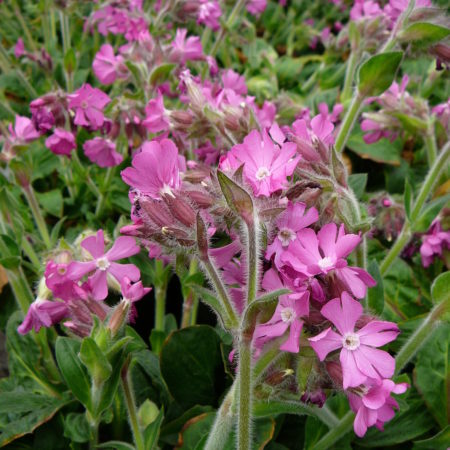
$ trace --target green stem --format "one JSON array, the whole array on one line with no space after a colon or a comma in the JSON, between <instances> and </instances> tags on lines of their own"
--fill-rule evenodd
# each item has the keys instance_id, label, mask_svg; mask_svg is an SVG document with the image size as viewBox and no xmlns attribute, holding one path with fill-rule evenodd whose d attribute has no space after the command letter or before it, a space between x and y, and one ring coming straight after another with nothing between
<instances>
[{"instance_id":1,"label":"green stem","mask_svg":"<svg viewBox=\"0 0 450 450\"><path fill-rule=\"evenodd\" d=\"M26 198L30 207L31 211L41 236L47 249L50 250L52 246L50 236L47 227L32 186L29 184L23 187L23 191Z\"/></svg>"},{"instance_id":2,"label":"green stem","mask_svg":"<svg viewBox=\"0 0 450 450\"><path fill-rule=\"evenodd\" d=\"M72 153L72 161L74 165L75 168L85 180L89 189L90 189L94 196L98 198L101 196L100 190L99 189L92 179L90 175L88 170L83 166L79 158L76 150L75 149Z\"/></svg>"},{"instance_id":3,"label":"green stem","mask_svg":"<svg viewBox=\"0 0 450 450\"><path fill-rule=\"evenodd\" d=\"M96 208L95 215L97 218L101 216L104 207L106 202L107 196L107 194L110 190L110 185L115 173L115 167L109 167L106 174L100 195L97 202Z\"/></svg>"},{"instance_id":4,"label":"green stem","mask_svg":"<svg viewBox=\"0 0 450 450\"><path fill-rule=\"evenodd\" d=\"M251 340L252 339L245 335L241 337L239 347L239 371L238 378L239 382L238 393L238 418L237 441L237 450L250 450L252 438L251 433L252 389L251 345Z\"/></svg>"},{"instance_id":5,"label":"green stem","mask_svg":"<svg viewBox=\"0 0 450 450\"><path fill-rule=\"evenodd\" d=\"M445 169L447 161L450 156L450 141L442 150L427 175L412 208L409 222L405 221L402 229L397 239L380 265L380 271L383 276L386 273L395 259L401 252L410 239L411 234L411 230L414 230L414 225L419 216L426 201L439 177L440 173Z\"/></svg>"},{"instance_id":6,"label":"green stem","mask_svg":"<svg viewBox=\"0 0 450 450\"><path fill-rule=\"evenodd\" d=\"M136 450L145 450L145 445L143 436L139 426L137 411L130 378L128 372L128 365L127 362L122 370L121 377L122 386L127 407L130 425L132 430L135 446L136 444Z\"/></svg>"},{"instance_id":7,"label":"green stem","mask_svg":"<svg viewBox=\"0 0 450 450\"><path fill-rule=\"evenodd\" d=\"M343 89L340 98L342 104L351 98L352 94L353 83L358 62L358 51L352 50L348 59Z\"/></svg>"},{"instance_id":8,"label":"green stem","mask_svg":"<svg viewBox=\"0 0 450 450\"><path fill-rule=\"evenodd\" d=\"M215 450L223 447L234 425L233 402L235 391L236 381L231 387L224 399L218 411L212 428L209 434L204 450Z\"/></svg>"},{"instance_id":9,"label":"green stem","mask_svg":"<svg viewBox=\"0 0 450 450\"><path fill-rule=\"evenodd\" d=\"M428 314L421 324L403 345L396 356L396 374L398 374L417 352L427 339L431 336L433 329L437 324L441 316L450 306L450 296L448 298L435 306Z\"/></svg>"},{"instance_id":10,"label":"green stem","mask_svg":"<svg viewBox=\"0 0 450 450\"><path fill-rule=\"evenodd\" d=\"M194 298L191 315L190 320L190 324L191 326L196 325L197 321L198 312L199 302L199 298L196 296L194 296Z\"/></svg>"},{"instance_id":11,"label":"green stem","mask_svg":"<svg viewBox=\"0 0 450 450\"><path fill-rule=\"evenodd\" d=\"M166 294L166 286L159 286L155 288L155 329L159 331L164 331L165 327L164 326L165 308Z\"/></svg>"},{"instance_id":12,"label":"green stem","mask_svg":"<svg viewBox=\"0 0 450 450\"><path fill-rule=\"evenodd\" d=\"M353 128L355 122L361 109L364 98L357 93L354 97L351 104L349 109L346 114L342 124L339 131L336 141L335 147L337 152L342 152L344 149L348 138Z\"/></svg>"},{"instance_id":13,"label":"green stem","mask_svg":"<svg viewBox=\"0 0 450 450\"><path fill-rule=\"evenodd\" d=\"M10 269L5 272L7 272L8 280L10 284L15 298L20 309L25 316L30 305L34 299L33 294L28 284L25 280L25 276L23 272L21 267L14 269Z\"/></svg>"},{"instance_id":14,"label":"green stem","mask_svg":"<svg viewBox=\"0 0 450 450\"><path fill-rule=\"evenodd\" d=\"M16 0L12 0L12 4L14 11L15 16L18 20L21 26L27 42L29 46L32 50L33 52L37 52L38 50L36 45L33 39L29 29L26 22L21 13L20 8L17 3Z\"/></svg>"},{"instance_id":15,"label":"green stem","mask_svg":"<svg viewBox=\"0 0 450 450\"><path fill-rule=\"evenodd\" d=\"M23 251L30 260L37 272L41 269L41 262L34 249L30 242L28 240L26 236L22 236L22 249Z\"/></svg>"},{"instance_id":16,"label":"green stem","mask_svg":"<svg viewBox=\"0 0 450 450\"><path fill-rule=\"evenodd\" d=\"M312 447L312 450L326 450L329 448L337 441L341 438L351 429L355 415L352 411L348 411L346 414L335 427L334 427L321 439Z\"/></svg>"},{"instance_id":17,"label":"green stem","mask_svg":"<svg viewBox=\"0 0 450 450\"><path fill-rule=\"evenodd\" d=\"M215 56L223 40L228 29L231 28L235 20L240 13L242 9L246 2L246 0L238 0L236 3L225 24L221 29L217 38L210 52L210 56Z\"/></svg>"},{"instance_id":18,"label":"green stem","mask_svg":"<svg viewBox=\"0 0 450 450\"><path fill-rule=\"evenodd\" d=\"M437 155L437 146L434 129L434 121L429 122L427 132L424 138L427 153L427 157L429 168L433 165L436 159Z\"/></svg>"},{"instance_id":19,"label":"green stem","mask_svg":"<svg viewBox=\"0 0 450 450\"><path fill-rule=\"evenodd\" d=\"M191 325L191 318L195 299L195 295L191 288L189 289L186 296L183 300L183 310L181 324L181 329ZM190 262L189 275L194 275L197 271L198 266L198 262L196 258L192 258Z\"/></svg>"},{"instance_id":20,"label":"green stem","mask_svg":"<svg viewBox=\"0 0 450 450\"><path fill-rule=\"evenodd\" d=\"M65 57L71 48L71 40L69 20L68 16L61 10L59 14L60 16L60 23L61 31L63 46L63 54ZM73 92L73 87L72 74L65 70L66 84L66 88L68 92Z\"/></svg>"},{"instance_id":21,"label":"green stem","mask_svg":"<svg viewBox=\"0 0 450 450\"><path fill-rule=\"evenodd\" d=\"M229 323L233 326L237 326L238 320L231 298L223 282L218 273L217 269L212 261L209 258L205 261L203 261L203 265L206 272L214 288L217 293L221 303L228 320L223 322Z\"/></svg>"},{"instance_id":22,"label":"green stem","mask_svg":"<svg viewBox=\"0 0 450 450\"><path fill-rule=\"evenodd\" d=\"M35 98L39 96L35 89L33 87L29 82L25 75L20 68L16 68L15 70L17 77L20 81L22 85L25 89L30 97Z\"/></svg>"},{"instance_id":23,"label":"green stem","mask_svg":"<svg viewBox=\"0 0 450 450\"><path fill-rule=\"evenodd\" d=\"M259 265L258 242L257 230L258 224L256 217L255 217L252 224L247 224L248 235L247 244L248 272L247 270L247 305L253 302L256 297L258 287L259 271Z\"/></svg>"}]
</instances>

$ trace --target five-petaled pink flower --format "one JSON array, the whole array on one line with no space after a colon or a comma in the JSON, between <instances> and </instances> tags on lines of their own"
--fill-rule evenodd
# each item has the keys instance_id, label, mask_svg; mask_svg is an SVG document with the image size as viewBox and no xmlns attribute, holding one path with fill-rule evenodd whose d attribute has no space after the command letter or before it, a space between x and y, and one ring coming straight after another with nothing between
<instances>
[{"instance_id":1,"label":"five-petaled pink flower","mask_svg":"<svg viewBox=\"0 0 450 450\"><path fill-rule=\"evenodd\" d=\"M420 252L423 266L428 267L432 263L435 256L442 256L443 250L446 249L450 249L450 231L443 231L439 219L435 219L432 224L427 234L422 237L422 243L420 248Z\"/></svg>"},{"instance_id":2,"label":"five-petaled pink flower","mask_svg":"<svg viewBox=\"0 0 450 450\"><path fill-rule=\"evenodd\" d=\"M163 95L162 95L161 91L158 91L157 97L149 101L145 108L145 112L146 116L142 123L145 128L152 133L156 133L162 131L166 131L169 129L170 125L168 114L164 107Z\"/></svg>"},{"instance_id":3,"label":"five-petaled pink flower","mask_svg":"<svg viewBox=\"0 0 450 450\"><path fill-rule=\"evenodd\" d=\"M374 320L368 323L360 329L355 332L355 324L362 314L363 309L360 303L353 299L348 293L344 292L341 297L331 300L322 307L321 314L335 326L338 332L329 327L318 335L309 339L311 345L322 362L328 354L334 350L341 349L340 358L343 375L343 385L344 389L361 385L369 378L381 380L392 376L395 368L395 360L389 353L376 348L394 340L400 332L396 323Z\"/></svg>"},{"instance_id":4,"label":"five-petaled pink flower","mask_svg":"<svg viewBox=\"0 0 450 450\"><path fill-rule=\"evenodd\" d=\"M85 154L91 162L95 163L101 167L113 167L119 165L123 160L123 156L116 151L116 147L115 143L107 139L100 137L96 137L92 139L87 141L83 145L83 149Z\"/></svg>"},{"instance_id":5,"label":"five-petaled pink flower","mask_svg":"<svg viewBox=\"0 0 450 450\"><path fill-rule=\"evenodd\" d=\"M109 96L99 89L95 88L86 83L80 88L72 94L68 96L70 100L69 103L69 108L75 110L75 115L74 124L82 126L89 127L95 130L100 128L104 122L104 118L103 109L111 100Z\"/></svg>"},{"instance_id":6,"label":"five-petaled pink flower","mask_svg":"<svg viewBox=\"0 0 450 450\"><path fill-rule=\"evenodd\" d=\"M180 166L178 150L174 143L168 139L163 139L159 142L155 140L143 143L142 150L133 157L132 166L127 168L120 173L125 183L138 190L140 193L148 195L156 199L160 199L160 194L172 194L172 190L177 188L181 185L180 172Z\"/></svg>"},{"instance_id":7,"label":"five-petaled pink flower","mask_svg":"<svg viewBox=\"0 0 450 450\"><path fill-rule=\"evenodd\" d=\"M221 167L235 169L244 164L244 175L247 181L249 182L257 196L269 196L273 193L286 187L287 185L287 177L291 176L295 169L299 160L299 156L296 156L296 145L292 143L285 143L279 146L273 142L266 130L261 133L253 129L244 139L244 143L235 145L221 162Z\"/></svg>"},{"instance_id":8,"label":"five-petaled pink flower","mask_svg":"<svg viewBox=\"0 0 450 450\"><path fill-rule=\"evenodd\" d=\"M9 131L13 140L13 143L18 144L27 143L39 138L40 136L39 132L35 128L34 124L28 117L16 115L15 118L15 125L9 124Z\"/></svg>"},{"instance_id":9,"label":"five-petaled pink flower","mask_svg":"<svg viewBox=\"0 0 450 450\"><path fill-rule=\"evenodd\" d=\"M309 312L309 291L302 291L280 296L278 304L272 317L268 322L258 325L255 330L254 338L255 347L260 348L268 341L281 336L289 329L289 335L286 341L280 346L280 350L296 353L299 351L299 339L303 325L302 316L308 316ZM262 282L262 286L265 290L270 291L285 287L275 270L271 269L266 273Z\"/></svg>"},{"instance_id":10,"label":"five-petaled pink flower","mask_svg":"<svg viewBox=\"0 0 450 450\"><path fill-rule=\"evenodd\" d=\"M121 285L121 292L124 300L133 303L139 300L152 290L152 288L144 288L141 280L133 284L129 278L125 276L122 278Z\"/></svg>"},{"instance_id":11,"label":"five-petaled pink flower","mask_svg":"<svg viewBox=\"0 0 450 450\"><path fill-rule=\"evenodd\" d=\"M176 62L183 65L188 61L202 60L204 56L201 42L199 36L192 36L186 39L187 33L186 29L179 28L176 32L176 35L172 43L169 58L172 62Z\"/></svg>"},{"instance_id":12,"label":"five-petaled pink flower","mask_svg":"<svg viewBox=\"0 0 450 450\"><path fill-rule=\"evenodd\" d=\"M133 264L119 264L114 261L132 256L140 252L140 248L136 243L134 238L126 236L118 237L111 248L105 253L105 247L103 230L99 230L96 235L89 236L82 241L81 246L94 258L90 261L75 261L71 262L67 270L67 275L70 279L79 281L83 276L90 274L89 280L93 298L97 300L102 300L106 298L108 294L107 277L108 274L112 276L120 283L124 277L128 277L132 281L138 281L140 277L140 270Z\"/></svg>"},{"instance_id":13,"label":"five-petaled pink flower","mask_svg":"<svg viewBox=\"0 0 450 450\"><path fill-rule=\"evenodd\" d=\"M363 388L363 393L349 392L347 393L351 409L356 413L354 424L354 430L356 435L360 437L364 436L368 427L375 426L382 431L384 423L391 420L394 416L394 408L399 409L399 405L395 399L391 397L391 393L398 394L404 393L409 386L407 383L403 383L395 384L391 379L385 379L380 382L379 380L370 380Z\"/></svg>"}]
</instances>

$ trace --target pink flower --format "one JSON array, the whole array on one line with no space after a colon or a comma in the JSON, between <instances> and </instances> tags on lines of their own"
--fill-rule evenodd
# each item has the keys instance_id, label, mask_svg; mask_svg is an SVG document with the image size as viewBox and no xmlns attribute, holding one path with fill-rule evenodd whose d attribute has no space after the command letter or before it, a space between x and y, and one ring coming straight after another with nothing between
<instances>
[{"instance_id":1,"label":"pink flower","mask_svg":"<svg viewBox=\"0 0 450 450\"><path fill-rule=\"evenodd\" d=\"M79 299L85 300L87 297L85 290L67 276L68 263L57 263L51 260L46 265L44 276L47 288L52 291L53 297L67 301Z\"/></svg>"},{"instance_id":2,"label":"pink flower","mask_svg":"<svg viewBox=\"0 0 450 450\"><path fill-rule=\"evenodd\" d=\"M103 44L100 49L96 54L93 63L93 70L95 75L102 84L108 85L113 83L118 78L126 78L126 68L123 63L123 57L119 55L115 56L113 47L108 44Z\"/></svg>"},{"instance_id":3,"label":"pink flower","mask_svg":"<svg viewBox=\"0 0 450 450\"><path fill-rule=\"evenodd\" d=\"M93 129L98 129L103 125L104 121L103 108L111 101L108 95L96 88L92 88L89 84L85 84L74 93L68 96L70 100L69 103L69 108L75 110L75 116L74 123L77 125L89 127Z\"/></svg>"},{"instance_id":4,"label":"pink flower","mask_svg":"<svg viewBox=\"0 0 450 450\"><path fill-rule=\"evenodd\" d=\"M197 24L202 24L210 28L214 31L216 31L220 28L219 19L221 17L222 13L219 3L217 1L203 0L199 0L199 7L198 11Z\"/></svg>"},{"instance_id":5,"label":"pink flower","mask_svg":"<svg viewBox=\"0 0 450 450\"><path fill-rule=\"evenodd\" d=\"M384 14L378 3L374 1L370 0L356 0L352 7L350 11L350 19L354 21L364 19L371 19Z\"/></svg>"},{"instance_id":6,"label":"pink flower","mask_svg":"<svg viewBox=\"0 0 450 450\"><path fill-rule=\"evenodd\" d=\"M61 128L55 128L53 134L45 140L45 146L51 150L54 153L58 155L63 155L70 156L72 150L74 150L77 146L75 140L75 136L70 132Z\"/></svg>"},{"instance_id":7,"label":"pink flower","mask_svg":"<svg viewBox=\"0 0 450 450\"><path fill-rule=\"evenodd\" d=\"M423 266L428 267L432 263L434 258L436 255L441 256L444 249L450 249L450 231L443 231L439 219L435 219L432 224L427 234L422 237L422 244L420 248L420 252Z\"/></svg>"},{"instance_id":8,"label":"pink flower","mask_svg":"<svg viewBox=\"0 0 450 450\"><path fill-rule=\"evenodd\" d=\"M250 0L247 4L246 8L250 14L257 16L261 14L266 8L267 4L267 0Z\"/></svg>"},{"instance_id":9,"label":"pink flower","mask_svg":"<svg viewBox=\"0 0 450 450\"><path fill-rule=\"evenodd\" d=\"M15 46L14 47L14 54L17 59L18 59L26 53L25 51L25 47L24 42L22 38L19 38L17 41Z\"/></svg>"},{"instance_id":10,"label":"pink flower","mask_svg":"<svg viewBox=\"0 0 450 450\"><path fill-rule=\"evenodd\" d=\"M69 314L68 306L65 303L57 301L50 301L43 299L37 298L30 306L23 322L18 328L18 332L23 335L26 334L33 329L38 333L41 327L50 327L60 321Z\"/></svg>"},{"instance_id":11,"label":"pink flower","mask_svg":"<svg viewBox=\"0 0 450 450\"><path fill-rule=\"evenodd\" d=\"M101 167L113 167L119 165L123 160L123 156L115 150L117 145L108 139L100 137L96 137L87 141L83 145L83 149L85 154L91 162L95 163Z\"/></svg>"},{"instance_id":12,"label":"pink flower","mask_svg":"<svg viewBox=\"0 0 450 450\"><path fill-rule=\"evenodd\" d=\"M275 264L278 268L281 264L281 254L288 249L291 242L297 240L297 233L302 229L307 227L318 220L318 213L317 209L313 207L306 211L306 204L298 202L300 203L289 203L287 208L278 218L276 224L278 229L278 233L272 243L267 247L266 258L269 259L275 254Z\"/></svg>"},{"instance_id":13,"label":"pink flower","mask_svg":"<svg viewBox=\"0 0 450 450\"><path fill-rule=\"evenodd\" d=\"M143 125L152 133L156 133L161 131L165 131L169 130L170 124L167 112L164 107L163 97L162 93L158 89L158 94L156 99L151 99L145 108L146 118L142 121L142 125Z\"/></svg>"},{"instance_id":14,"label":"pink flower","mask_svg":"<svg viewBox=\"0 0 450 450\"><path fill-rule=\"evenodd\" d=\"M396 384L392 380L386 379L381 381L375 380L369 380L363 388L363 394L347 392L351 409L356 413L354 424L354 430L356 435L360 437L364 436L368 427L376 426L383 432L383 424L394 417L394 408L399 408L397 401L391 397L391 393L400 394L404 393L409 386L407 383L402 383Z\"/></svg>"},{"instance_id":15,"label":"pink flower","mask_svg":"<svg viewBox=\"0 0 450 450\"><path fill-rule=\"evenodd\" d=\"M237 169L240 165L244 164L244 174L257 196L269 196L274 192L287 187L287 177L292 175L299 160L299 156L295 156L296 152L296 145L292 143L285 143L280 147L273 142L266 131L262 131L261 135L258 131L254 130L244 138L244 143L235 145L228 153L225 159L221 161L221 166L226 167L228 163L232 169Z\"/></svg>"},{"instance_id":16,"label":"pink flower","mask_svg":"<svg viewBox=\"0 0 450 450\"><path fill-rule=\"evenodd\" d=\"M12 137L15 143L19 144L23 143L27 143L39 138L40 136L39 132L35 128L33 123L28 117L16 115L14 129L11 123L9 126L9 130Z\"/></svg>"},{"instance_id":17,"label":"pink flower","mask_svg":"<svg viewBox=\"0 0 450 450\"><path fill-rule=\"evenodd\" d=\"M178 149L172 141L168 139L162 139L161 142L154 140L143 144L141 152L134 156L132 162L133 167L129 167L121 172L122 179L127 184L145 194L155 199L159 199L161 194L166 193L172 194L172 189L178 189L181 183Z\"/></svg>"},{"instance_id":18,"label":"pink flower","mask_svg":"<svg viewBox=\"0 0 450 450\"><path fill-rule=\"evenodd\" d=\"M308 340L322 362L330 352L341 348L340 359L343 375L343 385L344 389L358 386L370 378L381 380L392 376L395 368L395 361L391 354L373 347L380 347L395 339L400 332L396 323L373 320L355 332L355 324L362 314L363 310L362 306L345 291L340 298L332 299L322 307L321 314L336 326L338 334L329 327L318 335Z\"/></svg>"},{"instance_id":19,"label":"pink flower","mask_svg":"<svg viewBox=\"0 0 450 450\"><path fill-rule=\"evenodd\" d=\"M141 281L136 283L132 284L130 279L126 276L122 278L121 285L121 290L123 298L126 301L133 303L139 300L152 290L152 288L144 288Z\"/></svg>"},{"instance_id":20,"label":"pink flower","mask_svg":"<svg viewBox=\"0 0 450 450\"><path fill-rule=\"evenodd\" d=\"M176 62L183 65L188 61L203 60L203 51L201 42L199 36L192 36L186 39L187 33L186 29L179 28L177 29L175 38L171 45L171 49L169 58L172 62Z\"/></svg>"},{"instance_id":21,"label":"pink flower","mask_svg":"<svg viewBox=\"0 0 450 450\"><path fill-rule=\"evenodd\" d=\"M296 353L299 351L299 339L303 325L303 321L300 318L309 314L309 291L303 291L280 296L279 301L273 316L268 322L258 325L255 330L254 337L255 346L260 348L268 341L277 337L282 336L289 328L289 338L280 346L280 350ZM262 287L267 291L271 291L285 287L274 269L270 269L265 275L262 282Z\"/></svg>"},{"instance_id":22,"label":"pink flower","mask_svg":"<svg viewBox=\"0 0 450 450\"><path fill-rule=\"evenodd\" d=\"M106 298L108 294L107 277L108 274L112 276L120 283L125 276L132 281L138 281L140 277L140 270L133 264L119 264L113 261L115 261L132 256L140 252L140 248L136 243L134 238L125 236L118 237L111 248L105 253L105 247L103 230L99 230L96 235L90 236L86 238L81 242L81 246L92 256L93 260L89 261L75 261L71 263L68 268L67 275L71 280L80 280L84 275L91 274L89 280L92 291L93 298L97 300L102 300Z\"/></svg>"},{"instance_id":23,"label":"pink flower","mask_svg":"<svg viewBox=\"0 0 450 450\"><path fill-rule=\"evenodd\" d=\"M273 103L268 101L264 101L263 107L254 106L253 108L256 116L261 127L266 128L270 128L274 122L276 113L276 107Z\"/></svg>"},{"instance_id":24,"label":"pink flower","mask_svg":"<svg viewBox=\"0 0 450 450\"><path fill-rule=\"evenodd\" d=\"M224 89L229 89L233 90L236 94L241 95L247 95L247 88L246 84L245 77L240 75L236 72L231 69L228 69L223 72L221 77Z\"/></svg>"}]
</instances>

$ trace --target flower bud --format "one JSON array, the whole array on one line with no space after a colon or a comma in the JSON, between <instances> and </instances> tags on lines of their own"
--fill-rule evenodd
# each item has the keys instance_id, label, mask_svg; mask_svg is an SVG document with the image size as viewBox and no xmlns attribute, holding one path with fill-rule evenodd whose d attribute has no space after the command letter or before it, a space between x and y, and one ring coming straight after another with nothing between
<instances>
[{"instance_id":1,"label":"flower bud","mask_svg":"<svg viewBox=\"0 0 450 450\"><path fill-rule=\"evenodd\" d=\"M140 215L144 221L144 222L149 221L151 225L155 225L159 228L167 226L174 224L173 218L163 203L153 199L149 198L142 198L137 201L141 209L140 211Z\"/></svg>"},{"instance_id":2,"label":"flower bud","mask_svg":"<svg viewBox=\"0 0 450 450\"><path fill-rule=\"evenodd\" d=\"M196 220L196 214L193 208L184 200L178 195L174 196L169 195L165 194L167 195L163 195L163 199L168 207L169 211L174 217L176 219L184 225L188 227L192 227Z\"/></svg>"},{"instance_id":3,"label":"flower bud","mask_svg":"<svg viewBox=\"0 0 450 450\"><path fill-rule=\"evenodd\" d=\"M329 375L332 380L336 385L340 387L342 386L343 378L341 365L336 362L330 361L326 363L326 368Z\"/></svg>"},{"instance_id":4,"label":"flower bud","mask_svg":"<svg viewBox=\"0 0 450 450\"><path fill-rule=\"evenodd\" d=\"M111 331L112 336L116 335L118 332L127 321L129 308L130 306L130 301L122 300L116 307L113 312L109 320L108 327Z\"/></svg>"},{"instance_id":5,"label":"flower bud","mask_svg":"<svg viewBox=\"0 0 450 450\"><path fill-rule=\"evenodd\" d=\"M199 191L188 191L185 193L190 200L198 207L204 209L208 208L212 206L214 202L214 198L209 194L205 192Z\"/></svg>"}]
</instances>

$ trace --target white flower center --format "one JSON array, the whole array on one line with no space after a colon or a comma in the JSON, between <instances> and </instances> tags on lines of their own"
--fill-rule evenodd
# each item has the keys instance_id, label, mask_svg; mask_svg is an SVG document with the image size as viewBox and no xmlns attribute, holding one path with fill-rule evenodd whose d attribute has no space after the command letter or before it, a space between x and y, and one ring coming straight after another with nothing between
<instances>
[{"instance_id":1,"label":"white flower center","mask_svg":"<svg viewBox=\"0 0 450 450\"><path fill-rule=\"evenodd\" d=\"M352 351L357 349L360 345L360 340L358 335L354 333L348 333L344 335L342 342L345 349L350 350Z\"/></svg>"},{"instance_id":2,"label":"white flower center","mask_svg":"<svg viewBox=\"0 0 450 450\"><path fill-rule=\"evenodd\" d=\"M318 265L322 270L326 270L331 268L331 266L332 268L334 264L333 259L327 256L318 261Z\"/></svg>"},{"instance_id":3,"label":"white flower center","mask_svg":"<svg viewBox=\"0 0 450 450\"><path fill-rule=\"evenodd\" d=\"M110 264L110 263L106 257L101 257L96 260L96 264L98 269L102 271L106 271L109 268Z\"/></svg>"},{"instance_id":4,"label":"white flower center","mask_svg":"<svg viewBox=\"0 0 450 450\"><path fill-rule=\"evenodd\" d=\"M166 194L172 197L174 197L174 195L170 186L166 184L164 184L164 186L160 189L160 193L161 195Z\"/></svg>"},{"instance_id":5,"label":"white flower center","mask_svg":"<svg viewBox=\"0 0 450 450\"><path fill-rule=\"evenodd\" d=\"M268 168L263 166L258 169L255 175L258 180L262 180L271 174Z\"/></svg>"},{"instance_id":6,"label":"white flower center","mask_svg":"<svg viewBox=\"0 0 450 450\"><path fill-rule=\"evenodd\" d=\"M292 307L285 307L281 312L281 318L283 322L291 323L295 320L296 316L296 314Z\"/></svg>"},{"instance_id":7,"label":"white flower center","mask_svg":"<svg viewBox=\"0 0 450 450\"><path fill-rule=\"evenodd\" d=\"M293 242L296 238L296 233L292 230L288 228L281 228L278 234L279 241L280 240L283 247L287 247L292 240Z\"/></svg>"}]
</instances>

